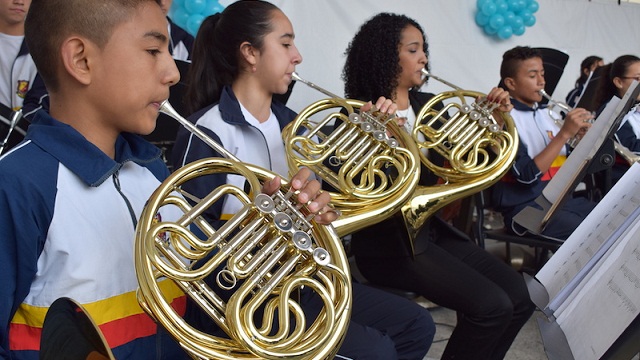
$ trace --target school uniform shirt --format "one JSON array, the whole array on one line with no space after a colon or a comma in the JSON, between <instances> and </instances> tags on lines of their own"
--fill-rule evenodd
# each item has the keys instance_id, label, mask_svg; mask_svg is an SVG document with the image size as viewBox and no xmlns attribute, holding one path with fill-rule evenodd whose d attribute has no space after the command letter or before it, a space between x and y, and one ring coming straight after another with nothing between
<instances>
[{"instance_id":1,"label":"school uniform shirt","mask_svg":"<svg viewBox=\"0 0 640 360\"><path fill-rule=\"evenodd\" d=\"M640 153L640 105L636 105L627 113L623 119L619 128L615 134L616 141L623 145L633 152L636 153Z\"/></svg>"},{"instance_id":2,"label":"school uniform shirt","mask_svg":"<svg viewBox=\"0 0 640 360\"><path fill-rule=\"evenodd\" d=\"M23 36L13 36L1 33L0 34L0 102L13 110L19 110L22 106L27 93L30 89L36 75L37 71L35 64L29 53Z\"/></svg>"},{"instance_id":3,"label":"school uniform shirt","mask_svg":"<svg viewBox=\"0 0 640 360\"><path fill-rule=\"evenodd\" d=\"M578 98L583 91L584 87L584 83L579 83L567 94L566 99L567 104L571 107L575 107Z\"/></svg>"},{"instance_id":4,"label":"school uniform shirt","mask_svg":"<svg viewBox=\"0 0 640 360\"><path fill-rule=\"evenodd\" d=\"M281 132L284 127L295 118L297 114L279 102L273 101L271 107L271 117L266 123L260 124L238 101L230 86L225 86L222 91L219 103L211 105L191 115L188 119L241 161L262 167L282 176L288 179L288 170ZM195 135L182 128L179 132L174 146L172 164L176 169L194 161L210 157L222 157L217 152L203 142ZM191 193L201 198L205 196L212 190L223 184L227 183L244 189L245 179L238 175L220 176L202 176L190 182L184 187ZM230 197L226 197L222 208L217 204L211 208L207 214L210 221L227 220L237 212L241 206L237 199Z\"/></svg>"},{"instance_id":5,"label":"school uniform shirt","mask_svg":"<svg viewBox=\"0 0 640 360\"><path fill-rule=\"evenodd\" d=\"M166 333L156 337L157 327L153 320L143 312L136 299L137 282L133 254L136 224L150 195L169 173L160 156L160 150L136 135L124 133L117 138L115 160L110 158L71 127L40 111L36 115L24 141L0 158L0 273L3 281L0 290L0 358L37 359L44 318L49 306L59 297L70 297L82 304L100 328L117 359L175 359L185 355ZM169 300L180 313L184 313L185 295L172 283L164 282L161 287L167 289ZM176 215L162 212L158 217L168 219Z\"/></svg>"},{"instance_id":6,"label":"school uniform shirt","mask_svg":"<svg viewBox=\"0 0 640 360\"><path fill-rule=\"evenodd\" d=\"M177 60L187 61L191 61L191 52L193 47L194 41L194 37L173 22L168 18L167 19L169 24L168 29L170 35L170 39L169 50L173 58Z\"/></svg>"},{"instance_id":7,"label":"school uniform shirt","mask_svg":"<svg viewBox=\"0 0 640 360\"><path fill-rule=\"evenodd\" d=\"M538 168L533 159L542 151L559 132L560 127L550 116L546 107L542 107L537 104L532 108L512 98L511 102L515 107L510 113L515 123L520 141L515 160L509 172L493 187L492 198L497 210L506 213L515 213L536 199L542 192L544 188L566 160L567 154L567 145L563 148L553 162L549 170L543 173Z\"/></svg>"}]
</instances>

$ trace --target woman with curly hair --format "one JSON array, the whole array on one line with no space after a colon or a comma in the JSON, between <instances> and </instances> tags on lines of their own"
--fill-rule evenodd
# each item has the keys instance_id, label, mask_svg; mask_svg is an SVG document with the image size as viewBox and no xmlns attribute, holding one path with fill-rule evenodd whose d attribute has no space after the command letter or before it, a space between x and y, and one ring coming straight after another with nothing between
<instances>
[{"instance_id":1,"label":"woman with curly hair","mask_svg":"<svg viewBox=\"0 0 640 360\"><path fill-rule=\"evenodd\" d=\"M512 268L472 242L463 234L435 215L420 231L411 250L402 221L398 216L353 234L352 248L359 270L368 281L375 285L410 290L440 305L458 311L458 321L441 359L503 359L519 331L533 313L534 308L522 277ZM423 30L417 22L403 15L381 13L368 20L358 31L346 50L346 61L343 71L346 97L368 99L374 94L380 94L395 101L398 107L397 116L406 119L405 127L412 125L421 107L435 95L418 91L423 83L421 70L428 65L428 49ZM511 108L508 92L494 87L487 95L488 100L500 104L500 110L507 111ZM435 177L423 176L421 183L426 185L435 183ZM429 171L423 167L422 173Z\"/></svg>"}]
</instances>

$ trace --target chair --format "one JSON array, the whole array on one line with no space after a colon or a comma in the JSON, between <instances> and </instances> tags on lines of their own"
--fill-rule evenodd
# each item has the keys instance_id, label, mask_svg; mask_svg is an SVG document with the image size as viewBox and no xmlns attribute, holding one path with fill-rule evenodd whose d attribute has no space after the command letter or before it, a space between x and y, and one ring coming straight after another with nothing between
<instances>
[{"instance_id":1,"label":"chair","mask_svg":"<svg viewBox=\"0 0 640 360\"><path fill-rule=\"evenodd\" d=\"M540 47L535 49L541 52L545 73L545 91L552 96L556 88L567 64L569 59L569 55L557 49ZM540 104L545 104L549 101L543 98ZM564 99L564 96L560 97Z\"/></svg>"},{"instance_id":2,"label":"chair","mask_svg":"<svg viewBox=\"0 0 640 360\"><path fill-rule=\"evenodd\" d=\"M489 229L486 227L485 214L485 210L493 211L490 201L490 188L477 193L474 197L474 203L476 214L476 219L473 234L478 245L485 248L485 240L491 239L505 244L506 261L511 264L513 260L512 253L511 244L518 244L528 246L534 248L534 264L533 268L523 268L522 271L533 273L537 272L544 264L548 258L549 252L554 252L562 245L563 240L546 237L533 234L528 234L524 236L519 236L511 233L503 227L495 229Z\"/></svg>"}]
</instances>

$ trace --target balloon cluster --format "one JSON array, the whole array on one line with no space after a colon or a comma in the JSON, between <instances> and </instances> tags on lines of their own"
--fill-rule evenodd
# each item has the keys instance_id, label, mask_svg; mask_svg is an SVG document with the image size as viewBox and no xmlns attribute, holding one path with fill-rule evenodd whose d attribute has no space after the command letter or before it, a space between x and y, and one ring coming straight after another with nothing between
<instances>
[{"instance_id":1,"label":"balloon cluster","mask_svg":"<svg viewBox=\"0 0 640 360\"><path fill-rule=\"evenodd\" d=\"M514 35L521 36L525 31L525 27L530 27L534 25L536 21L534 14L539 8L539 3L535 0L477 0L477 11L475 17L476 24L481 27L487 35L496 36L501 39L507 39Z\"/></svg>"},{"instance_id":2,"label":"balloon cluster","mask_svg":"<svg viewBox=\"0 0 640 360\"><path fill-rule=\"evenodd\" d=\"M208 16L222 11L225 8L216 0L174 0L168 14L172 21L179 26L184 29L192 35L195 36L203 20Z\"/></svg>"}]
</instances>

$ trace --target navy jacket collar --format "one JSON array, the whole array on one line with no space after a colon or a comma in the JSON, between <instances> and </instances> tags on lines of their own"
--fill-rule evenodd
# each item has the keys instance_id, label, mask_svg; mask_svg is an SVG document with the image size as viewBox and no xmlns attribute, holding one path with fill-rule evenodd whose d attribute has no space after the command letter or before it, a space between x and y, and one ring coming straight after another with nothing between
<instances>
[{"instance_id":1,"label":"navy jacket collar","mask_svg":"<svg viewBox=\"0 0 640 360\"><path fill-rule=\"evenodd\" d=\"M534 107L531 107L519 101L514 98L511 98L511 102L514 106L514 109L522 111L530 111L532 112L538 110L536 109L547 107L545 106L540 106L540 104L535 102Z\"/></svg>"},{"instance_id":2,"label":"navy jacket collar","mask_svg":"<svg viewBox=\"0 0 640 360\"><path fill-rule=\"evenodd\" d=\"M219 103L219 107L222 117L225 122L235 125L244 126L248 126L249 124L245 119L243 115L238 101L230 86L225 86L222 91ZM276 101L272 101L271 109L278 120L281 129L294 119L296 115L296 113L281 103Z\"/></svg>"},{"instance_id":3,"label":"navy jacket collar","mask_svg":"<svg viewBox=\"0 0 640 360\"><path fill-rule=\"evenodd\" d=\"M25 139L30 140L57 159L61 163L68 168L89 186L98 186L122 167L125 162L132 161L142 165L153 162L159 158L161 154L160 149L149 143L140 136L128 133L121 133L116 140L116 151L115 160L108 156L72 127L56 120L46 112L41 110L36 113L26 135Z\"/></svg>"}]
</instances>

